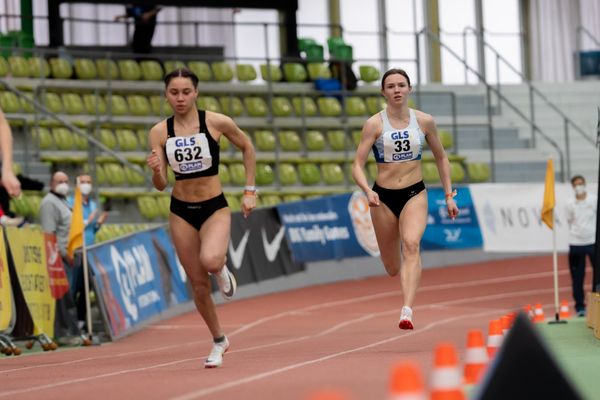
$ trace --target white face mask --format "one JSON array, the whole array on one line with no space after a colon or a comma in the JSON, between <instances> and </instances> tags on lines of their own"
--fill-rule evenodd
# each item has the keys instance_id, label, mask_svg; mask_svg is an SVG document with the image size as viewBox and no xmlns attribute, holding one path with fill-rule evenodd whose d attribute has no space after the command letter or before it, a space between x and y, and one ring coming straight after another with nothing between
<instances>
[{"instance_id":1,"label":"white face mask","mask_svg":"<svg viewBox=\"0 0 600 400\"><path fill-rule=\"evenodd\" d=\"M92 184L88 183L81 183L79 186L79 187L81 191L82 195L86 196L90 194L92 190Z\"/></svg>"},{"instance_id":2,"label":"white face mask","mask_svg":"<svg viewBox=\"0 0 600 400\"><path fill-rule=\"evenodd\" d=\"M60 195L65 196L68 194L69 190L69 185L70 184L62 182L64 183L60 183L55 187L54 192L55 192Z\"/></svg>"},{"instance_id":3,"label":"white face mask","mask_svg":"<svg viewBox=\"0 0 600 400\"><path fill-rule=\"evenodd\" d=\"M586 189L585 185L578 185L574 186L575 195L582 195L586 193Z\"/></svg>"}]
</instances>

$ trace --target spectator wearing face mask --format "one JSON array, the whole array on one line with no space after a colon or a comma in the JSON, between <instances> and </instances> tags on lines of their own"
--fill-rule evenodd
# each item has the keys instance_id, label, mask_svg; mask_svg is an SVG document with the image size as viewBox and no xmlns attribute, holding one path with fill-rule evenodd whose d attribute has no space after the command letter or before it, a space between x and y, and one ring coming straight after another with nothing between
<instances>
[{"instance_id":1,"label":"spectator wearing face mask","mask_svg":"<svg viewBox=\"0 0 600 400\"><path fill-rule=\"evenodd\" d=\"M85 246L92 246L95 242L95 237L97 232L105 221L107 217L107 213L98 209L97 204L92 198L91 195L93 189L92 178L89 174L80 174L76 180L82 195L83 211L83 215L85 228L84 232ZM72 210L74 203L74 196L72 195L68 197L67 201Z\"/></svg>"},{"instance_id":2,"label":"spectator wearing face mask","mask_svg":"<svg viewBox=\"0 0 600 400\"><path fill-rule=\"evenodd\" d=\"M44 197L40 205L40 223L43 231L55 235L59 251L61 255L69 283L72 287L75 269L80 266L81 256L72 258L67 255L67 246L72 214L72 210L67 201L67 196L70 189L68 175L62 171L56 171L52 176L50 183L50 190ZM56 306L55 329L55 335L59 344L66 345L81 344L81 331L77 325L77 313L71 293L67 293L63 298L57 300Z\"/></svg>"},{"instance_id":3,"label":"spectator wearing face mask","mask_svg":"<svg viewBox=\"0 0 600 400\"><path fill-rule=\"evenodd\" d=\"M597 197L593 194L587 192L585 178L580 175L576 175L570 180L576 197L568 199L566 207L569 230L569 251L568 258L572 282L572 286L573 298L575 302L575 309L578 316L585 316L584 287L586 256L588 256L595 271L596 270L595 259L595 236L597 205Z\"/></svg>"}]
</instances>

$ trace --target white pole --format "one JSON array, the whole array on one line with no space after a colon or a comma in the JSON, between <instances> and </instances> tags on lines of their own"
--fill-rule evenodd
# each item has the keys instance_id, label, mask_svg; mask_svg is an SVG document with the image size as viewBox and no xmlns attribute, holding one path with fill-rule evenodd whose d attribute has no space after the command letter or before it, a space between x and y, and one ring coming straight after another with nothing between
<instances>
[{"instance_id":1,"label":"white pole","mask_svg":"<svg viewBox=\"0 0 600 400\"><path fill-rule=\"evenodd\" d=\"M87 253L85 241L85 235L84 237L82 251L83 262L84 284L86 308L86 322L88 330L88 337L91 338L93 331L91 319L91 309L89 287L89 278L87 257Z\"/></svg>"},{"instance_id":2,"label":"white pole","mask_svg":"<svg viewBox=\"0 0 600 400\"><path fill-rule=\"evenodd\" d=\"M554 209L552 212L553 228L552 227L553 248L553 268L554 286L555 308L555 321L559 321L559 309L558 286L558 280L557 261L557 257L556 234L556 230L554 218Z\"/></svg>"}]
</instances>

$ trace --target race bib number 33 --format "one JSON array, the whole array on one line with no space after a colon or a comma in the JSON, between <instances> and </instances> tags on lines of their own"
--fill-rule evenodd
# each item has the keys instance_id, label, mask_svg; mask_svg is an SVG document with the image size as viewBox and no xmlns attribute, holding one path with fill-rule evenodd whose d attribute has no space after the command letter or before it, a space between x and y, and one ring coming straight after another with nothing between
<instances>
[{"instance_id":1,"label":"race bib number 33","mask_svg":"<svg viewBox=\"0 0 600 400\"><path fill-rule=\"evenodd\" d=\"M383 132L384 162L395 162L408 161L418 159L420 152L420 148L421 144L419 139L416 135L412 135L406 130L401 130L399 131Z\"/></svg>"}]
</instances>

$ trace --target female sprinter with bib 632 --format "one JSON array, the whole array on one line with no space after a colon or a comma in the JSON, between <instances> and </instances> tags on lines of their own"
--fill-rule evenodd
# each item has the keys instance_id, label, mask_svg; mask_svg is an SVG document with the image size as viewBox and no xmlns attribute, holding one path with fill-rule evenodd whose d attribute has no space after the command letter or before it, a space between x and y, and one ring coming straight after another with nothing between
<instances>
[{"instance_id":1,"label":"female sprinter with bib 632","mask_svg":"<svg viewBox=\"0 0 600 400\"><path fill-rule=\"evenodd\" d=\"M229 342L220 325L211 293L209 274L213 274L224 298L229 299L234 295L236 288L235 278L225 265L230 233L231 212L224 196L218 174L219 156L219 139L222 134L242 152L246 176L246 185L242 201L242 211L246 217L256 205L255 170L255 151L250 140L229 117L218 113L196 109L198 77L188 69L178 69L165 75L166 97L175 114L158 123L149 132L149 143L151 150L146 162L152 171L152 181L155 188L162 191L167 187L167 164L173 169L175 180L171 195L169 223L171 236L178 257L192 285L196 307L210 330L214 341L212 350L204 364L207 369L221 366L223 355L229 347Z\"/></svg>"},{"instance_id":2,"label":"female sprinter with bib 632","mask_svg":"<svg viewBox=\"0 0 600 400\"><path fill-rule=\"evenodd\" d=\"M449 161L437 135L437 129L432 116L420 111L408 108L408 99L411 89L410 80L406 72L400 69L392 69L383 74L381 91L387 102L386 108L368 119L363 127L352 170L354 180L367 196L374 228L380 252L381 259L389 276L395 276L400 272L404 305L401 311L399 323L400 329L413 329L412 316L412 308L421 275L420 242L426 226L428 213L427 196L422 176L421 162L424 140L426 140L434 156L444 190L448 214L453 219L459 214L454 198L456 194L451 185ZM374 185L370 189L363 169L368 157L371 148L377 164L377 175Z\"/></svg>"}]
</instances>

